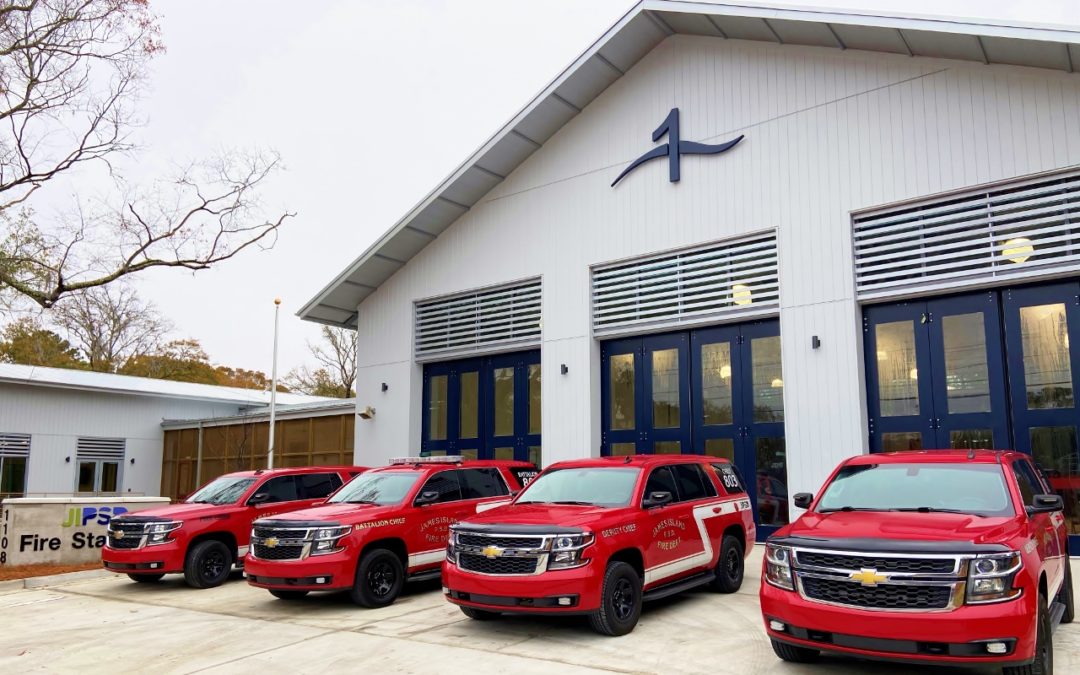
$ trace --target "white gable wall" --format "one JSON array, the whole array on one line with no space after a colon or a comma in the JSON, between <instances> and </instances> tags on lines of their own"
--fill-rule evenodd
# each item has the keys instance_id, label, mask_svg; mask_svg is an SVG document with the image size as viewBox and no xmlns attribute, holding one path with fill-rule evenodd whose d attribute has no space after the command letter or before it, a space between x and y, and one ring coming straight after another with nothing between
<instances>
[{"instance_id":1,"label":"white gable wall","mask_svg":"<svg viewBox=\"0 0 1080 675\"><path fill-rule=\"evenodd\" d=\"M545 463L599 453L599 346L590 332L589 265L778 228L789 493L815 489L840 458L867 450L860 310L854 301L849 214L855 210L1080 163L1080 76L1041 70L859 52L674 35L666 40L576 117L503 182L359 306L358 404L377 407L375 420L358 420L356 447L386 457L420 450L422 370L412 356L412 303L418 299L535 276L543 278L543 443ZM681 138L714 143L745 134L742 144L721 156L683 157L681 183L668 183L666 160L656 160L636 170L613 189L608 185L628 162L653 146L650 134L673 106L681 109ZM812 335L820 336L822 348L810 351Z\"/></svg>"}]
</instances>

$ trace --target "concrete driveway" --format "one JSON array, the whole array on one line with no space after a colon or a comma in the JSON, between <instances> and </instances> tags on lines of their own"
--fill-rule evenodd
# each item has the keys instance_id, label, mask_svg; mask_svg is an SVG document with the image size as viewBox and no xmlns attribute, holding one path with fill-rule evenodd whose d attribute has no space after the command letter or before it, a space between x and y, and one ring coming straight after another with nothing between
<instances>
[{"instance_id":1,"label":"concrete driveway","mask_svg":"<svg viewBox=\"0 0 1080 675\"><path fill-rule=\"evenodd\" d=\"M595 635L582 618L546 619L515 617L493 622L472 622L441 598L438 582L412 586L395 605L378 611L355 608L344 595L312 595L298 602L281 601L237 578L220 588L201 591L186 588L179 576L169 576L159 584L141 585L119 576L0 595L0 673L46 672L263 673L281 672L456 673L570 674L581 673L664 673L798 674L911 673L915 668L830 657L813 666L792 666L776 659L762 629L757 600L761 547L756 548L749 562L743 591L730 597L701 591L647 605L634 633L617 639ZM1054 637L1057 673L1080 672L1080 622L1059 628ZM970 672L919 667L919 674Z\"/></svg>"}]
</instances>

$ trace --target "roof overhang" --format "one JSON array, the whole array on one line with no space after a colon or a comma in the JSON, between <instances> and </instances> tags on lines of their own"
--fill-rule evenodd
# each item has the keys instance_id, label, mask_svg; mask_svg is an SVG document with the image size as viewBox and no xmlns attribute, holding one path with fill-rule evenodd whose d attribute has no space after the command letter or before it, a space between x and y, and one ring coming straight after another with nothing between
<instances>
[{"instance_id":1,"label":"roof overhang","mask_svg":"<svg viewBox=\"0 0 1080 675\"><path fill-rule=\"evenodd\" d=\"M886 53L1033 67L1070 72L1080 68L1080 31L1056 27L886 14L673 0L643 0L635 5L515 116L298 312L302 319L330 325L356 326L358 305L466 212L591 102L668 36L679 34Z\"/></svg>"}]
</instances>

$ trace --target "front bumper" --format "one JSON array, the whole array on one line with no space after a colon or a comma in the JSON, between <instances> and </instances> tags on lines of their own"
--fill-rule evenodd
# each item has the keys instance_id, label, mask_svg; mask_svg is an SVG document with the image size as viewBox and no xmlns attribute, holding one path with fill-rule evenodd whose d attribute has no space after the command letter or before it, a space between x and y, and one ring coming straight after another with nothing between
<instances>
[{"instance_id":1,"label":"front bumper","mask_svg":"<svg viewBox=\"0 0 1080 675\"><path fill-rule=\"evenodd\" d=\"M249 584L261 588L280 590L338 590L351 587L354 580L356 561L346 551L318 556L311 556L302 560L273 561L256 558L249 553L244 562L245 575Z\"/></svg>"},{"instance_id":2,"label":"front bumper","mask_svg":"<svg viewBox=\"0 0 1080 675\"><path fill-rule=\"evenodd\" d=\"M1034 658L1036 632L1034 594L1026 592L1017 600L985 605L965 605L951 611L925 612L878 611L834 606L804 599L796 592L780 589L762 580L760 600L766 631L771 638L793 645L881 660L962 665L985 663L1027 663ZM1009 647L1004 654L988 654L985 644L989 642L1003 642ZM775 630L770 624L774 620L784 624L784 630Z\"/></svg>"},{"instance_id":3,"label":"front bumper","mask_svg":"<svg viewBox=\"0 0 1080 675\"><path fill-rule=\"evenodd\" d=\"M579 568L551 571L530 575L486 575L464 571L454 563L444 562L442 569L442 583L446 599L455 604L496 612L572 614L592 613L599 609L603 579L603 568L594 560Z\"/></svg>"},{"instance_id":4,"label":"front bumper","mask_svg":"<svg viewBox=\"0 0 1080 675\"><path fill-rule=\"evenodd\" d=\"M114 549L107 545L102 548L102 564L105 569L116 572L132 574L144 573L149 574L174 573L182 572L186 548L182 542L175 540L163 544L143 546L137 549Z\"/></svg>"}]
</instances>

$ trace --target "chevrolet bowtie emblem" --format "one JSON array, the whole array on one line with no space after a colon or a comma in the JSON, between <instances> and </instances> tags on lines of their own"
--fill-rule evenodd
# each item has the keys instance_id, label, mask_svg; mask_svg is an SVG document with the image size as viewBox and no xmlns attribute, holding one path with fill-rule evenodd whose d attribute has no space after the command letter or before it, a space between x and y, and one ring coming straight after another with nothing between
<instances>
[{"instance_id":1,"label":"chevrolet bowtie emblem","mask_svg":"<svg viewBox=\"0 0 1080 675\"><path fill-rule=\"evenodd\" d=\"M486 557L490 559L498 558L503 555L504 549L498 546L490 545L482 549L482 554Z\"/></svg>"},{"instance_id":2,"label":"chevrolet bowtie emblem","mask_svg":"<svg viewBox=\"0 0 1080 675\"><path fill-rule=\"evenodd\" d=\"M269 548L273 548L277 546L279 542L278 538L273 537L269 537L264 540L264 545Z\"/></svg>"},{"instance_id":3,"label":"chevrolet bowtie emblem","mask_svg":"<svg viewBox=\"0 0 1080 675\"><path fill-rule=\"evenodd\" d=\"M880 574L874 569L862 569L858 572L850 573L849 578L860 583L864 586L875 586L881 583L888 581L889 577L884 574Z\"/></svg>"},{"instance_id":4,"label":"chevrolet bowtie emblem","mask_svg":"<svg viewBox=\"0 0 1080 675\"><path fill-rule=\"evenodd\" d=\"M120 530L121 531L115 531L112 533L115 539L122 539L124 536L124 531Z\"/></svg>"}]
</instances>

